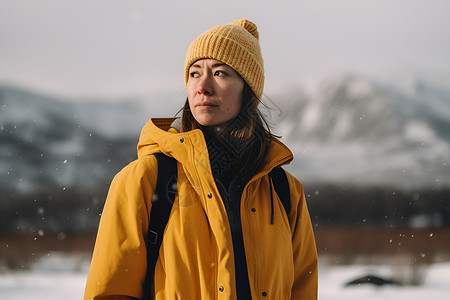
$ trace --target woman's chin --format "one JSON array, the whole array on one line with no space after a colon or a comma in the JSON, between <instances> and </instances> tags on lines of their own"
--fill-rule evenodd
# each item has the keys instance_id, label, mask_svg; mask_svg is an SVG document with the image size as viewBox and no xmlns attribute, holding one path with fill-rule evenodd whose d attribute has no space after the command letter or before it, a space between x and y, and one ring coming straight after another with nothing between
<instances>
[{"instance_id":1,"label":"woman's chin","mask_svg":"<svg viewBox=\"0 0 450 300\"><path fill-rule=\"evenodd\" d=\"M210 127L219 126L226 123L226 120L224 123L222 120L206 119L197 120L197 122L201 125L206 127Z\"/></svg>"}]
</instances>

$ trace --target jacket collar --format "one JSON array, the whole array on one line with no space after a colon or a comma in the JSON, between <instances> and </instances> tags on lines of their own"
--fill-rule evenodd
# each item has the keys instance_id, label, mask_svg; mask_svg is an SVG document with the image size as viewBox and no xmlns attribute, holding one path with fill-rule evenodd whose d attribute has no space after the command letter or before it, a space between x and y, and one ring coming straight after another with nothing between
<instances>
[{"instance_id":1,"label":"jacket collar","mask_svg":"<svg viewBox=\"0 0 450 300\"><path fill-rule=\"evenodd\" d=\"M176 159L181 163L187 164L198 163L207 163L209 167L209 158L206 143L202 131L197 129L181 133L176 129L172 127L176 118L152 118L143 126L137 148L139 158L154 153L161 152ZM275 167L288 164L293 160L293 154L284 144L277 139L273 139L270 150L267 155L264 169L260 173L263 175L268 173ZM195 162L189 161L193 159L194 158ZM185 147L185 151L181 150Z\"/></svg>"}]
</instances>

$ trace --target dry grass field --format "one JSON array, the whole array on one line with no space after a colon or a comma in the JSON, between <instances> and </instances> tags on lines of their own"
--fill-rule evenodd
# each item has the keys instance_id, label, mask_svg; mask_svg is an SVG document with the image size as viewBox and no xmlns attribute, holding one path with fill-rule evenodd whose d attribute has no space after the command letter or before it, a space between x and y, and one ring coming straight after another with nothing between
<instances>
[{"instance_id":1,"label":"dry grass field","mask_svg":"<svg viewBox=\"0 0 450 300\"><path fill-rule=\"evenodd\" d=\"M337 261L340 263L352 263L360 256L372 257L383 256L405 255L413 257L418 261L437 262L444 260L450 260L450 228L443 227L435 228L424 228L420 229L410 228L401 228L395 227L391 228L379 227L330 227L324 228L316 229L315 234L319 254L330 256L342 257L342 261Z\"/></svg>"},{"instance_id":2,"label":"dry grass field","mask_svg":"<svg viewBox=\"0 0 450 300\"><path fill-rule=\"evenodd\" d=\"M389 266L397 282L406 285L418 286L422 284L431 264L450 262L450 228L446 227L417 229L411 228L350 227L331 227L316 229L316 242L320 258L319 263L331 266L344 265Z\"/></svg>"},{"instance_id":3,"label":"dry grass field","mask_svg":"<svg viewBox=\"0 0 450 300\"><path fill-rule=\"evenodd\" d=\"M337 264L374 263L398 262L400 260L409 265L419 265L445 261L450 261L450 228L425 228L421 229L407 228L363 227L342 227L328 227L315 229L316 242L319 255L327 258L328 263ZM51 252L78 253L91 254L94 244L96 234L67 236L63 234L53 235L40 233L40 235L0 236L0 269L26 269L41 257Z\"/></svg>"}]
</instances>

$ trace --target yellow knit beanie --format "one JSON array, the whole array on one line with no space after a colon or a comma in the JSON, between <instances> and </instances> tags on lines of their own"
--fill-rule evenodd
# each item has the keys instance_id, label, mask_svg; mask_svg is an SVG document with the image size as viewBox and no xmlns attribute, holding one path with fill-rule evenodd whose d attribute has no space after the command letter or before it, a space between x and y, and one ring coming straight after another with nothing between
<instances>
[{"instance_id":1,"label":"yellow knit beanie","mask_svg":"<svg viewBox=\"0 0 450 300\"><path fill-rule=\"evenodd\" d=\"M238 72L247 83L257 98L261 99L264 83L264 70L262 57L259 42L259 34L255 24L245 19L240 19L227 24L213 27L207 30L194 40L188 48L185 63L185 83L187 84L189 77L189 68L195 61L206 58L215 59L224 62Z\"/></svg>"}]
</instances>

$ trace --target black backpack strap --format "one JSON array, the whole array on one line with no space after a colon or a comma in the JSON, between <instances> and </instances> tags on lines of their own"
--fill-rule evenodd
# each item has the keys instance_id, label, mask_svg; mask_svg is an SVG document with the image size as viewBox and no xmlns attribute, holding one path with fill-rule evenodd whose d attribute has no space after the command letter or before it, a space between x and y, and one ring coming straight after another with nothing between
<instances>
[{"instance_id":1,"label":"black backpack strap","mask_svg":"<svg viewBox=\"0 0 450 300\"><path fill-rule=\"evenodd\" d=\"M147 271L146 285L144 289L144 295L149 298L148 284L153 285L153 277L155 267L163 237L164 232L173 204L176 193L177 175L177 162L176 160L161 153L155 153L154 155L158 163L158 176L150 214L149 227L147 239L147 258L148 262Z\"/></svg>"},{"instance_id":2,"label":"black backpack strap","mask_svg":"<svg viewBox=\"0 0 450 300\"><path fill-rule=\"evenodd\" d=\"M281 167L277 167L273 169L272 170L269 174L274 184L275 191L278 196L280 199L284 207L284 208L289 220L290 210L291 212L290 190L289 185L287 177L285 170Z\"/></svg>"}]
</instances>

